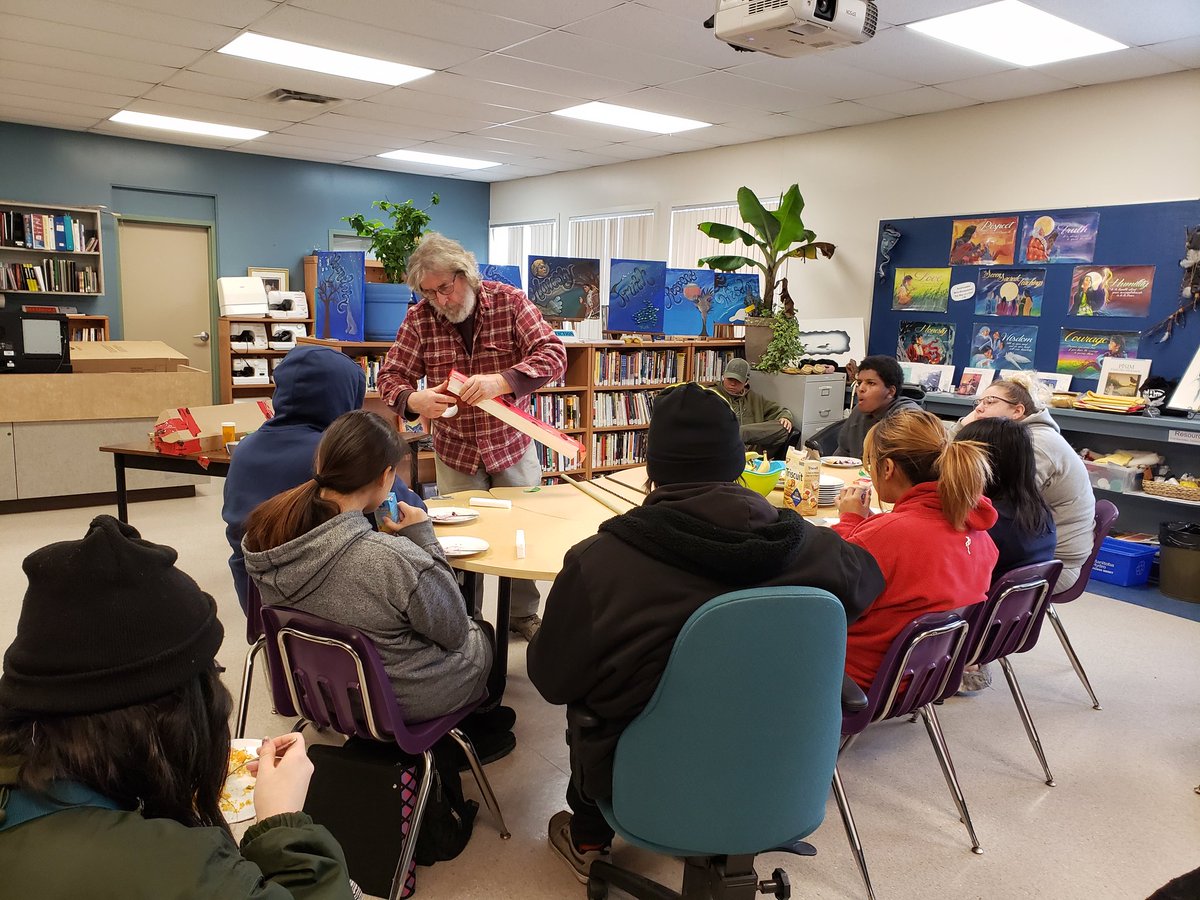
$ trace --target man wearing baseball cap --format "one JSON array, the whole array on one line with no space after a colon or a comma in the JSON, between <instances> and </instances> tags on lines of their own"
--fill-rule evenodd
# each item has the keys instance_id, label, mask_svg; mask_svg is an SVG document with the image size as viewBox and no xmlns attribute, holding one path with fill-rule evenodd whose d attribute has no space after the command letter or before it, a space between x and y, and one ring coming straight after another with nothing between
<instances>
[{"instance_id":1,"label":"man wearing baseball cap","mask_svg":"<svg viewBox=\"0 0 1200 900\"><path fill-rule=\"evenodd\" d=\"M772 456L789 442L794 426L794 417L791 411L777 403L768 400L749 388L750 366L744 358L734 358L726 366L721 384L716 389L730 404L737 418L742 441L748 449L758 450Z\"/></svg>"}]
</instances>

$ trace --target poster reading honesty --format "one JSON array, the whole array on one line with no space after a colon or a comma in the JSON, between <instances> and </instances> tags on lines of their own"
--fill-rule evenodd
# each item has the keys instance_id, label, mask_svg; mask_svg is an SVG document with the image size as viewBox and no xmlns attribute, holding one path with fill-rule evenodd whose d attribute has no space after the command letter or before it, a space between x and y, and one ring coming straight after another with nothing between
<instances>
[{"instance_id":1,"label":"poster reading honesty","mask_svg":"<svg viewBox=\"0 0 1200 900\"><path fill-rule=\"evenodd\" d=\"M950 266L973 266L988 263L999 266L1011 266L1017 241L1017 216L999 216L986 219L955 219L950 231Z\"/></svg>"},{"instance_id":2,"label":"poster reading honesty","mask_svg":"<svg viewBox=\"0 0 1200 900\"><path fill-rule=\"evenodd\" d=\"M614 331L658 333L663 332L666 264L661 261L629 260L618 259L611 262L607 329Z\"/></svg>"},{"instance_id":3,"label":"poster reading honesty","mask_svg":"<svg viewBox=\"0 0 1200 900\"><path fill-rule=\"evenodd\" d=\"M528 259L529 290L528 297L549 322L598 318L600 311L599 260L530 255Z\"/></svg>"},{"instance_id":4,"label":"poster reading honesty","mask_svg":"<svg viewBox=\"0 0 1200 900\"><path fill-rule=\"evenodd\" d=\"M1116 266L1110 267L1080 266L1073 269L1069 314L1075 316L1139 317L1148 315L1155 270L1155 266Z\"/></svg>"},{"instance_id":5,"label":"poster reading honesty","mask_svg":"<svg viewBox=\"0 0 1200 900\"><path fill-rule=\"evenodd\" d=\"M1062 329L1056 371L1062 374L1068 374L1078 378L1093 379L1098 378L1105 359L1136 358L1140 334L1135 332L1096 331L1071 329Z\"/></svg>"},{"instance_id":6,"label":"poster reading honesty","mask_svg":"<svg viewBox=\"0 0 1200 900\"><path fill-rule=\"evenodd\" d=\"M951 268L897 268L895 274L892 309L897 310L908 310L922 312L946 312L950 290Z\"/></svg>"},{"instance_id":7,"label":"poster reading honesty","mask_svg":"<svg viewBox=\"0 0 1200 900\"><path fill-rule=\"evenodd\" d=\"M1020 263L1090 263L1093 259L1100 217L1100 213L1075 213L1052 216L1048 214L1032 214L1023 217L1020 245Z\"/></svg>"},{"instance_id":8,"label":"poster reading honesty","mask_svg":"<svg viewBox=\"0 0 1200 900\"><path fill-rule=\"evenodd\" d=\"M1009 326L999 323L975 322L972 333L970 367L995 370L1007 369L1034 370L1034 355L1037 339L1038 326Z\"/></svg>"},{"instance_id":9,"label":"poster reading honesty","mask_svg":"<svg viewBox=\"0 0 1200 900\"><path fill-rule=\"evenodd\" d=\"M951 364L956 327L953 323L903 320L900 322L896 357L900 362L923 363L935 365Z\"/></svg>"},{"instance_id":10,"label":"poster reading honesty","mask_svg":"<svg viewBox=\"0 0 1200 900\"><path fill-rule=\"evenodd\" d=\"M975 315L1036 317L1041 315L1046 275L1046 269L1022 268L998 269L984 268L978 271L975 299Z\"/></svg>"},{"instance_id":11,"label":"poster reading honesty","mask_svg":"<svg viewBox=\"0 0 1200 900\"><path fill-rule=\"evenodd\" d=\"M706 268L682 269L667 268L666 272L664 300L664 333L679 335L711 336L711 321L712 299L715 287L714 271Z\"/></svg>"}]
</instances>

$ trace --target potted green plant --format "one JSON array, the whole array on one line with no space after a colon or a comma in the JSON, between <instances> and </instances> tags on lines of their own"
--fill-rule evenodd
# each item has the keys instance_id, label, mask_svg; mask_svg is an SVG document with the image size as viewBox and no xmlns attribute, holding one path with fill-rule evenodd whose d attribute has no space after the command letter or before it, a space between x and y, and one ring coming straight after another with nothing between
<instances>
[{"instance_id":1,"label":"potted green plant","mask_svg":"<svg viewBox=\"0 0 1200 900\"><path fill-rule=\"evenodd\" d=\"M363 213L342 218L354 228L357 235L371 239L371 249L375 257L382 265L389 281L399 284L404 283L408 260L418 243L431 219L428 210L441 202L438 193L432 193L430 206L423 209L416 207L412 199L399 203L383 200L373 202L372 206L390 217L391 223L367 219Z\"/></svg>"},{"instance_id":2,"label":"potted green plant","mask_svg":"<svg viewBox=\"0 0 1200 900\"><path fill-rule=\"evenodd\" d=\"M797 184L793 184L781 196L778 210L768 210L748 187L742 186L737 193L739 212L743 221L754 233L725 223L707 222L698 224L699 230L723 244L741 243L755 251L752 255L721 255L702 258L697 264L719 271L731 272L751 265L763 272L764 281L761 299L747 308L747 359L757 364L766 350L775 340L785 341L789 327L776 332L773 321L776 317L775 295L781 267L789 258L805 261L823 256L831 259L836 249L833 243L817 241L815 233L806 227L802 218L804 203ZM801 344L800 352L780 364L787 365L804 351ZM794 311L780 310L783 315L794 320ZM765 334L766 327L771 327L771 337Z\"/></svg>"},{"instance_id":3,"label":"potted green plant","mask_svg":"<svg viewBox=\"0 0 1200 900\"><path fill-rule=\"evenodd\" d=\"M753 364L755 369L768 374L776 374L791 366L798 359L806 354L807 350L800 338L798 321L794 314L782 314L766 319L770 324L770 338L759 359Z\"/></svg>"}]
</instances>

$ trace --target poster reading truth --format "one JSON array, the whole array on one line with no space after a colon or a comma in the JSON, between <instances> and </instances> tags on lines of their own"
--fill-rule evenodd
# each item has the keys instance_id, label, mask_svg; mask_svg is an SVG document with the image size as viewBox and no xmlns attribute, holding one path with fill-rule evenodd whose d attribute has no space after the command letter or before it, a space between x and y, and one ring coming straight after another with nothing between
<instances>
[{"instance_id":1,"label":"poster reading truth","mask_svg":"<svg viewBox=\"0 0 1200 900\"><path fill-rule=\"evenodd\" d=\"M713 323L710 316L715 282L713 270L705 268L683 269L667 268L666 273L664 304L664 333L678 335L711 336Z\"/></svg>"},{"instance_id":2,"label":"poster reading truth","mask_svg":"<svg viewBox=\"0 0 1200 900\"><path fill-rule=\"evenodd\" d=\"M922 363L934 365L951 364L956 327L953 323L939 322L902 320L899 325L899 330L896 356L901 362Z\"/></svg>"},{"instance_id":3,"label":"poster reading truth","mask_svg":"<svg viewBox=\"0 0 1200 900\"><path fill-rule=\"evenodd\" d=\"M916 312L946 312L950 292L951 268L897 268L895 272L892 308L896 310L910 310Z\"/></svg>"},{"instance_id":4,"label":"poster reading truth","mask_svg":"<svg viewBox=\"0 0 1200 900\"><path fill-rule=\"evenodd\" d=\"M1056 372L1063 374L1068 374L1078 378L1095 379L1099 377L1104 359L1137 358L1137 354L1140 334L1135 332L1099 331L1062 328Z\"/></svg>"},{"instance_id":5,"label":"poster reading truth","mask_svg":"<svg viewBox=\"0 0 1200 900\"><path fill-rule=\"evenodd\" d=\"M666 262L656 261L615 259L611 261L607 328L612 331L654 333L663 333Z\"/></svg>"},{"instance_id":6,"label":"poster reading truth","mask_svg":"<svg viewBox=\"0 0 1200 900\"><path fill-rule=\"evenodd\" d=\"M1001 269L983 268L978 271L975 298L975 315L1036 317L1041 315L1046 275L1046 270L1039 268L1011 268Z\"/></svg>"},{"instance_id":7,"label":"poster reading truth","mask_svg":"<svg viewBox=\"0 0 1200 900\"><path fill-rule=\"evenodd\" d=\"M971 265L980 264L1013 265L1018 222L1017 216L953 220L949 258L950 265Z\"/></svg>"},{"instance_id":8,"label":"poster reading truth","mask_svg":"<svg viewBox=\"0 0 1200 900\"><path fill-rule=\"evenodd\" d=\"M1139 317L1148 315L1155 270L1155 266L1078 266L1073 271L1070 295L1069 316Z\"/></svg>"},{"instance_id":9,"label":"poster reading truth","mask_svg":"<svg viewBox=\"0 0 1200 900\"><path fill-rule=\"evenodd\" d=\"M972 330L970 367L999 371L1003 369L1033 370L1038 326L1013 326L998 322L976 322Z\"/></svg>"},{"instance_id":10,"label":"poster reading truth","mask_svg":"<svg viewBox=\"0 0 1200 900\"><path fill-rule=\"evenodd\" d=\"M539 309L548 322L600 318L599 260L529 255L528 259L529 288L528 297Z\"/></svg>"},{"instance_id":11,"label":"poster reading truth","mask_svg":"<svg viewBox=\"0 0 1200 900\"><path fill-rule=\"evenodd\" d=\"M524 289L521 280L520 267L515 265L505 265L481 264L479 267L481 280L491 281L508 285L520 289Z\"/></svg>"},{"instance_id":12,"label":"poster reading truth","mask_svg":"<svg viewBox=\"0 0 1200 900\"><path fill-rule=\"evenodd\" d=\"M714 272L714 288L710 321L717 323L744 322L747 308L756 306L761 298L760 279L758 273L736 273Z\"/></svg>"},{"instance_id":13,"label":"poster reading truth","mask_svg":"<svg viewBox=\"0 0 1200 900\"><path fill-rule=\"evenodd\" d=\"M1092 263L1100 218L1100 213L1044 214L1034 213L1023 217L1020 244L1020 263Z\"/></svg>"}]
</instances>

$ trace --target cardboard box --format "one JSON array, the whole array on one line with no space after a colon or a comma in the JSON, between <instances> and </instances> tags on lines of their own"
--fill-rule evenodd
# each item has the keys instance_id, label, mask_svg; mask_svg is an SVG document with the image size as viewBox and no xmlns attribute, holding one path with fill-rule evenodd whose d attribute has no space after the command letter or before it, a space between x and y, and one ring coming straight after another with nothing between
<instances>
[{"instance_id":1,"label":"cardboard box","mask_svg":"<svg viewBox=\"0 0 1200 900\"><path fill-rule=\"evenodd\" d=\"M256 430L274 414L269 400L261 400L253 402L167 409L159 415L152 434L154 446L160 452L172 455L184 455L219 449L223 446L222 422L234 422L237 439Z\"/></svg>"},{"instance_id":2,"label":"cardboard box","mask_svg":"<svg viewBox=\"0 0 1200 900\"><path fill-rule=\"evenodd\" d=\"M212 401L212 380L209 373L183 366L178 371L166 373L37 374L0 376L0 422L46 422L142 419L151 422L167 404L201 406Z\"/></svg>"},{"instance_id":3,"label":"cardboard box","mask_svg":"<svg viewBox=\"0 0 1200 900\"><path fill-rule=\"evenodd\" d=\"M70 348L73 371L80 374L174 372L189 364L189 358L160 341L112 341L108 342L71 342Z\"/></svg>"}]
</instances>

